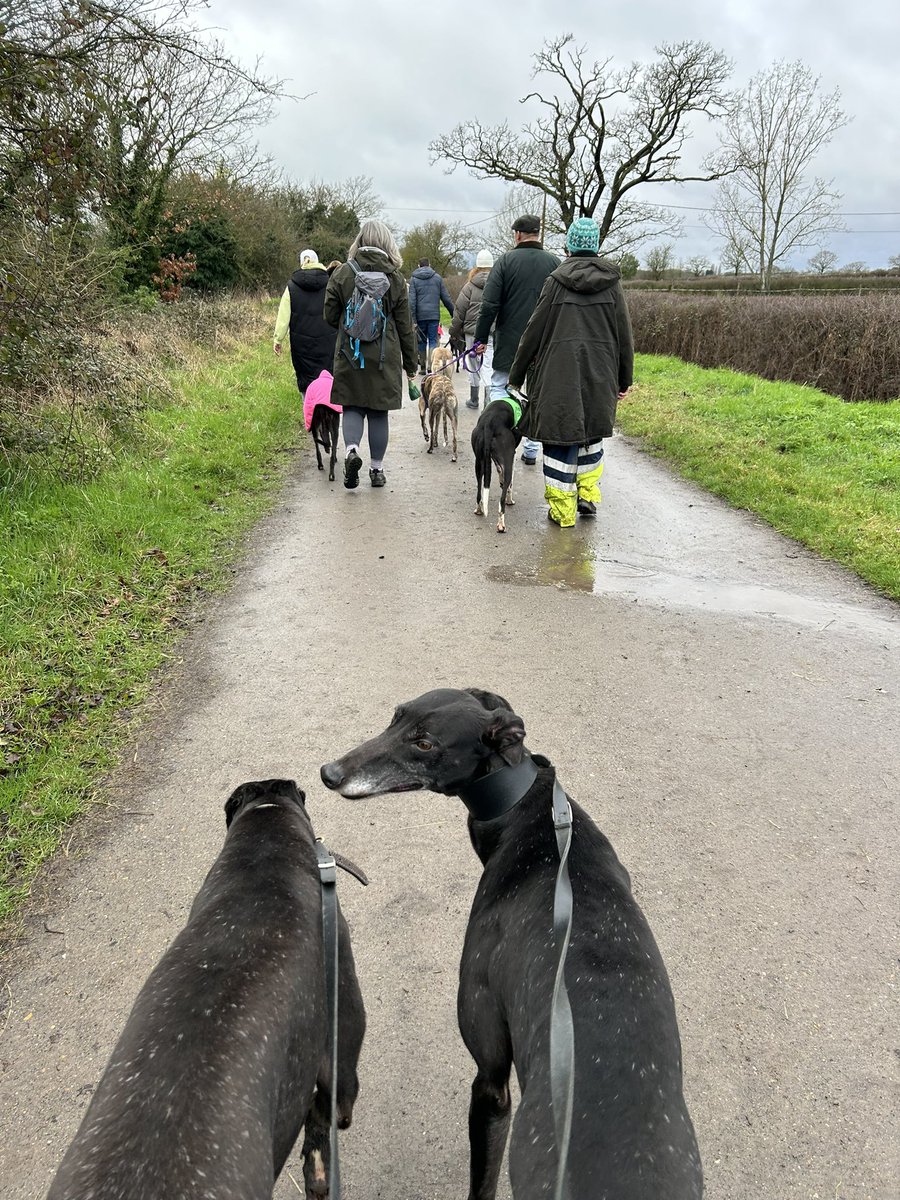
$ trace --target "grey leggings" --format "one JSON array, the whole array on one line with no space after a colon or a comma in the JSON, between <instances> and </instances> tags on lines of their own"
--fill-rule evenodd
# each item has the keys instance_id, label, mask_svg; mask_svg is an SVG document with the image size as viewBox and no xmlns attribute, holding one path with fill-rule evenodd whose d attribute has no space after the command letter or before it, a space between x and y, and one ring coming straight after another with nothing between
<instances>
[{"instance_id":1,"label":"grey leggings","mask_svg":"<svg viewBox=\"0 0 900 1200\"><path fill-rule=\"evenodd\" d=\"M387 447L389 434L388 415L387 411L377 411L360 407L343 406L343 434L345 446L361 445L365 421L368 417L368 443L372 463L380 465L383 461Z\"/></svg>"}]
</instances>

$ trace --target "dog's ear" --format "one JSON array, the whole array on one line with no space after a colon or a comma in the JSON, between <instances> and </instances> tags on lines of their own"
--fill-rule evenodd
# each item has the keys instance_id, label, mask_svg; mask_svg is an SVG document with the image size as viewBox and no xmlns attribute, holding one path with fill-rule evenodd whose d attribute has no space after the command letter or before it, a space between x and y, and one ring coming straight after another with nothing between
<instances>
[{"instance_id":1,"label":"dog's ear","mask_svg":"<svg viewBox=\"0 0 900 1200\"><path fill-rule=\"evenodd\" d=\"M498 694L475 688L465 688L465 692L473 696L482 706L490 711L501 709L512 711L512 707L507 700Z\"/></svg>"},{"instance_id":2,"label":"dog's ear","mask_svg":"<svg viewBox=\"0 0 900 1200\"><path fill-rule=\"evenodd\" d=\"M241 785L234 790L228 798L225 804L226 828L229 828L234 818L244 805L257 797L259 790L259 785L255 782L249 782Z\"/></svg>"},{"instance_id":3,"label":"dog's ear","mask_svg":"<svg viewBox=\"0 0 900 1200\"><path fill-rule=\"evenodd\" d=\"M285 782L287 783L294 799L299 803L301 807L305 808L306 795L303 789L298 787L295 781L290 780Z\"/></svg>"},{"instance_id":4,"label":"dog's ear","mask_svg":"<svg viewBox=\"0 0 900 1200\"><path fill-rule=\"evenodd\" d=\"M516 766L522 761L524 750L525 727L522 719L507 707L496 709L496 715L489 722L482 734L482 741L494 752L500 755L509 766Z\"/></svg>"}]
</instances>

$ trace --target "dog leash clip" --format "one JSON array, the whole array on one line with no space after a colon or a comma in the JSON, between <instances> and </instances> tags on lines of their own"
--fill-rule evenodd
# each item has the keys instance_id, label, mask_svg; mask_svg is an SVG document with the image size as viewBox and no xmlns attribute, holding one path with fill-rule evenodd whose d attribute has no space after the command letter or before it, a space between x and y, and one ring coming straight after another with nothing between
<instances>
[{"instance_id":1,"label":"dog leash clip","mask_svg":"<svg viewBox=\"0 0 900 1200\"><path fill-rule=\"evenodd\" d=\"M316 850L321 884L336 884L336 860L326 846L321 838L316 838Z\"/></svg>"},{"instance_id":2,"label":"dog leash clip","mask_svg":"<svg viewBox=\"0 0 900 1200\"><path fill-rule=\"evenodd\" d=\"M572 812L571 805L565 792L557 780L554 781L552 807L554 828L558 831L571 829L572 823Z\"/></svg>"}]
</instances>

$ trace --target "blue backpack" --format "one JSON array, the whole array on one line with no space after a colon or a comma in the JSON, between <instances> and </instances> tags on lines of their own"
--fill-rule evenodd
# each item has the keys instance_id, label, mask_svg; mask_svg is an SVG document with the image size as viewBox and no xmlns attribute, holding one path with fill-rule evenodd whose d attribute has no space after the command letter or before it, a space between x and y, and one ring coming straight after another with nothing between
<instances>
[{"instance_id":1,"label":"blue backpack","mask_svg":"<svg viewBox=\"0 0 900 1200\"><path fill-rule=\"evenodd\" d=\"M383 370L388 314L385 307L385 299L390 287L390 278L382 271L363 271L353 259L348 262L355 275L355 287L346 305L342 326L348 344L341 350L351 363L361 369L365 368L363 345L380 342L378 369Z\"/></svg>"}]
</instances>

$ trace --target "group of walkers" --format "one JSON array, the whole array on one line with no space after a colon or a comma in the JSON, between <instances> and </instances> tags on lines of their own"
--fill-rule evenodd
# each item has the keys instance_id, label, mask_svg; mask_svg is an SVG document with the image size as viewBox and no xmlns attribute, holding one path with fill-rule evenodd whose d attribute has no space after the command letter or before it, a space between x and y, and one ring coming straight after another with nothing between
<instances>
[{"instance_id":1,"label":"group of walkers","mask_svg":"<svg viewBox=\"0 0 900 1200\"><path fill-rule=\"evenodd\" d=\"M360 448L367 433L372 487L383 487L389 411L402 407L404 373L412 396L417 369L426 374L438 335L441 301L451 314L450 338L454 345L465 345L469 388L468 408L477 409L527 385L528 400L522 420L522 462L534 466L543 446L543 471L549 518L564 529L596 513L603 462L603 440L612 434L617 402L632 384L633 341L618 267L599 256L599 225L591 218L576 218L567 231L565 261L542 248L540 218L525 214L513 224L514 247L495 261L489 251L481 250L454 307L445 284L426 259L420 260L407 289L400 253L390 229L380 220L365 221L348 252L347 262L322 266L313 250L304 250L282 298L274 335L277 354L289 332L291 355L301 393L315 380L330 387L331 405L341 408L345 448L344 487L357 488L363 463Z\"/></svg>"}]
</instances>

